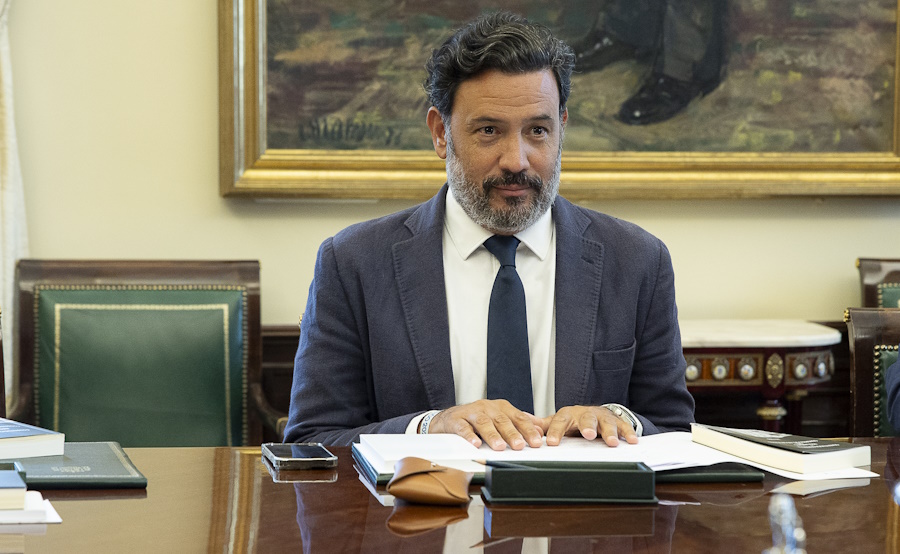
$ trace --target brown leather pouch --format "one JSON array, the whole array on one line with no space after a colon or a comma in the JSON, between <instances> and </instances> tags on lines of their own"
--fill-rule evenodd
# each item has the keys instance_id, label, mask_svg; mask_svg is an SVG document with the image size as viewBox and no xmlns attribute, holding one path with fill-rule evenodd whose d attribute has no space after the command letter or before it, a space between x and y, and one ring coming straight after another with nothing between
<instances>
[{"instance_id":1,"label":"brown leather pouch","mask_svg":"<svg viewBox=\"0 0 900 554\"><path fill-rule=\"evenodd\" d=\"M387 483L386 491L398 498L411 502L423 504L456 505L467 503L469 499L468 488L472 475L462 471L438 465L424 459L413 457L407 457L396 461L394 477Z\"/></svg>"}]
</instances>

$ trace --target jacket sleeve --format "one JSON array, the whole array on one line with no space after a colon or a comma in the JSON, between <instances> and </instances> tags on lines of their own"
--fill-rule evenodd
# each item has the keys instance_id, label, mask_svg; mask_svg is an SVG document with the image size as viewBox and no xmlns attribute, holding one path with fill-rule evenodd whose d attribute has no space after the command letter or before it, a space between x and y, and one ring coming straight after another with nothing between
<instances>
[{"instance_id":1,"label":"jacket sleeve","mask_svg":"<svg viewBox=\"0 0 900 554\"><path fill-rule=\"evenodd\" d=\"M682 348L675 298L674 274L670 254L662 242L658 240L659 252L656 273L649 291L649 300L642 322L636 330L637 347L629 390L629 407L641 420L646 434L670 431L690 431L690 423L694 421L694 399L687 389L685 375L685 361Z\"/></svg>"},{"instance_id":2,"label":"jacket sleeve","mask_svg":"<svg viewBox=\"0 0 900 554\"><path fill-rule=\"evenodd\" d=\"M371 359L365 332L365 308L359 298L352 302L335 256L333 239L328 239L320 246L301 328L300 341L295 359L289 417L285 432L284 442L320 442L333 445L348 445L356 441L360 433L403 433L411 419L422 412L413 413L380 421L375 421L376 408L372 382Z\"/></svg>"},{"instance_id":3,"label":"jacket sleeve","mask_svg":"<svg viewBox=\"0 0 900 554\"><path fill-rule=\"evenodd\" d=\"M895 430L900 429L900 358L898 361L891 365L886 371L885 376L885 380L887 396L888 418L889 422Z\"/></svg>"}]
</instances>

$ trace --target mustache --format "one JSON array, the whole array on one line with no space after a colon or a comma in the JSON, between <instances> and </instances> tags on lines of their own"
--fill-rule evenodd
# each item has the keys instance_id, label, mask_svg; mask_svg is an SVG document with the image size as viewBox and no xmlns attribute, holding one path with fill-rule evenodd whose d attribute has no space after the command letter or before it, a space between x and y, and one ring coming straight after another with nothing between
<instances>
[{"instance_id":1,"label":"mustache","mask_svg":"<svg viewBox=\"0 0 900 554\"><path fill-rule=\"evenodd\" d=\"M483 188L486 194L492 187L507 185L524 185L539 191L543 186L543 180L538 176L528 175L525 170L515 173L506 170L499 176L493 176L485 178L483 182Z\"/></svg>"}]
</instances>

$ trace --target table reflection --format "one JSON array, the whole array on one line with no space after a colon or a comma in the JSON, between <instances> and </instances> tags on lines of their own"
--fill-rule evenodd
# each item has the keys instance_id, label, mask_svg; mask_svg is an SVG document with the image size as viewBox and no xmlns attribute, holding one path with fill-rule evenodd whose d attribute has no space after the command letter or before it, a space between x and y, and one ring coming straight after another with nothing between
<instances>
[{"instance_id":1,"label":"table reflection","mask_svg":"<svg viewBox=\"0 0 900 554\"><path fill-rule=\"evenodd\" d=\"M259 528L248 536L256 537L256 551L270 551L266 547L276 545L306 552L485 552L489 553L574 552L760 552L772 546L772 533L768 518L768 504L772 490L794 482L769 474L763 483L669 483L657 485L658 506L614 505L531 506L484 504L477 491L468 505L460 508L417 506L399 502L379 488L368 492L352 464L344 457L336 479L310 479L289 484L275 482L260 464L261 488L247 499L260 504ZM896 551L900 505L894 496L894 486L900 482L900 438L888 444L888 440L881 441L873 452L873 471L885 473L885 486L873 478L869 484L793 496L809 536L809 551Z\"/></svg>"},{"instance_id":2,"label":"table reflection","mask_svg":"<svg viewBox=\"0 0 900 554\"><path fill-rule=\"evenodd\" d=\"M358 552L389 551L456 552L460 551L497 553L516 552L634 552L659 553L670 552L678 509L678 505L666 504L651 506L613 505L535 506L497 505L485 506L477 493L467 506L453 507L417 505L398 500L380 490L371 491L366 495L333 495L308 483L294 483L297 502L297 524L300 530L304 552L335 551ZM345 525L335 525L336 520L342 520Z\"/></svg>"}]
</instances>

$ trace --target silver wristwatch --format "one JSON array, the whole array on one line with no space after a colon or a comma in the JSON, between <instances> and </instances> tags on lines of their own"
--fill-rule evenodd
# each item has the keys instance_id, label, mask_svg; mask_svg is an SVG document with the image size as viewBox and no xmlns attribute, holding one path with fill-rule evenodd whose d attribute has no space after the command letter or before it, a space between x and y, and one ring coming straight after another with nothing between
<instances>
[{"instance_id":1,"label":"silver wristwatch","mask_svg":"<svg viewBox=\"0 0 900 554\"><path fill-rule=\"evenodd\" d=\"M619 404L615 403L602 404L602 407L606 408L619 418L630 424L638 436L642 436L643 427L641 423L634 414L630 410Z\"/></svg>"}]
</instances>

